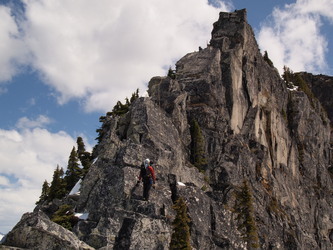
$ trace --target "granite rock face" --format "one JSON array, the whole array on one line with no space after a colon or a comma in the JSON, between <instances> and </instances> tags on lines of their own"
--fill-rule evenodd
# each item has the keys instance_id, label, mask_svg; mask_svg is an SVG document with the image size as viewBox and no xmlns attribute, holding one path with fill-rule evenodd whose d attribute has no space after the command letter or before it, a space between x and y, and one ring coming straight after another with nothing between
<instances>
[{"instance_id":1,"label":"granite rock face","mask_svg":"<svg viewBox=\"0 0 333 250\"><path fill-rule=\"evenodd\" d=\"M33 213L27 213L23 215L19 223L12 229L10 233L6 235L5 244L9 246L13 246L25 249L79 249L83 250L87 249L94 249L85 243L79 240L75 234L53 222L41 211Z\"/></svg>"},{"instance_id":2,"label":"granite rock face","mask_svg":"<svg viewBox=\"0 0 333 250\"><path fill-rule=\"evenodd\" d=\"M218 21L214 24L211 41L207 48L186 55L177 62L175 77L153 77L149 83L149 97L137 99L124 116L106 116L103 123L103 136L95 151L96 159L82 183L80 195L74 202L76 212L89 213L88 219L78 221L73 231L77 238L95 249L168 249L173 229L171 224L175 216L172 205L178 197L183 197L186 202L190 219L191 243L193 249L251 249L253 241L262 249L333 249L333 185L330 170L332 160L330 123L327 115L332 113L332 105L325 105L321 98L321 91L315 88L319 83L309 82L317 99L312 100L301 90L289 90L275 68L265 61L258 48L253 32L246 19L246 10L230 13L221 13ZM257 237L252 238L240 226L241 222L237 213L238 195L244 182L248 184L253 208L251 215L255 221L251 224ZM153 160L158 179L156 188L152 190L149 202L141 200L142 186L136 186L140 163L146 158ZM207 164L204 170L197 169L191 160L191 138L190 126L193 119L197 121L203 134ZM333 86L332 78L328 78L328 85ZM19 246L14 240L10 245Z\"/></svg>"}]
</instances>

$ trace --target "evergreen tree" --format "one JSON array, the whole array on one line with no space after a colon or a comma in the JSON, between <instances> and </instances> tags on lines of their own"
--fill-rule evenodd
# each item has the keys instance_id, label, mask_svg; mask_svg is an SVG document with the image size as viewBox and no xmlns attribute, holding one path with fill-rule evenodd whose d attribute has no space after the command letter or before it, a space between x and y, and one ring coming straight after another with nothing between
<instances>
[{"instance_id":1,"label":"evergreen tree","mask_svg":"<svg viewBox=\"0 0 333 250\"><path fill-rule=\"evenodd\" d=\"M45 180L42 186L42 190L41 194L39 198L39 201L36 202L36 205L40 204L47 200L48 200L49 192L50 192L50 188L49 183Z\"/></svg>"},{"instance_id":2,"label":"evergreen tree","mask_svg":"<svg viewBox=\"0 0 333 250\"><path fill-rule=\"evenodd\" d=\"M84 177L88 171L91 165L91 154L85 150L85 145L83 141L82 137L78 137L77 140L77 148L78 146L77 153L78 157L81 162L81 163L83 167L81 175L83 179Z\"/></svg>"},{"instance_id":3,"label":"evergreen tree","mask_svg":"<svg viewBox=\"0 0 333 250\"><path fill-rule=\"evenodd\" d=\"M83 141L82 137L77 137L77 152L79 159L81 155L82 154L86 151L84 142Z\"/></svg>"},{"instance_id":4,"label":"evergreen tree","mask_svg":"<svg viewBox=\"0 0 333 250\"><path fill-rule=\"evenodd\" d=\"M76 150L74 146L69 157L67 169L65 178L66 186L67 191L69 192L74 186L81 177L82 171L80 167L78 161L79 163L78 155Z\"/></svg>"},{"instance_id":5,"label":"evergreen tree","mask_svg":"<svg viewBox=\"0 0 333 250\"><path fill-rule=\"evenodd\" d=\"M99 120L102 124L101 128L95 130L98 134L98 137L95 139L99 142L97 143L100 143L105 133L109 128L109 125L107 121L107 117L109 116L113 117L120 116L127 113L128 112L130 107L135 100L139 98L139 89L137 89L136 92L133 93L129 101L127 97L125 100L126 104L122 104L119 100L113 108L111 112L107 112L107 116L101 116Z\"/></svg>"},{"instance_id":6,"label":"evergreen tree","mask_svg":"<svg viewBox=\"0 0 333 250\"><path fill-rule=\"evenodd\" d=\"M286 66L283 67L284 73L283 72L282 76L286 83L288 83L292 82L292 77L290 76L294 73L290 70L290 68Z\"/></svg>"},{"instance_id":7,"label":"evergreen tree","mask_svg":"<svg viewBox=\"0 0 333 250\"><path fill-rule=\"evenodd\" d=\"M132 93L132 95L130 99L130 104L132 104L135 100L139 98L139 89L137 89L136 92Z\"/></svg>"},{"instance_id":8,"label":"evergreen tree","mask_svg":"<svg viewBox=\"0 0 333 250\"><path fill-rule=\"evenodd\" d=\"M171 67L169 67L168 73L168 77L172 78L170 79L175 79L176 77L176 73L174 69L173 71Z\"/></svg>"},{"instance_id":9,"label":"evergreen tree","mask_svg":"<svg viewBox=\"0 0 333 250\"><path fill-rule=\"evenodd\" d=\"M244 240L247 242L249 247L254 248L259 248L259 240L254 215L253 198L252 193L248 184L247 181L244 180L243 184L237 192L236 190L236 198L235 203L234 210L237 214L236 220L237 220L239 224L238 229L242 232Z\"/></svg>"},{"instance_id":10,"label":"evergreen tree","mask_svg":"<svg viewBox=\"0 0 333 250\"><path fill-rule=\"evenodd\" d=\"M60 167L58 165L56 169L54 172L53 176L53 180L52 180L49 192L48 200L52 200L55 198L61 199L62 198L66 195L66 184L63 178L64 172L62 168L58 168Z\"/></svg>"},{"instance_id":11,"label":"evergreen tree","mask_svg":"<svg viewBox=\"0 0 333 250\"><path fill-rule=\"evenodd\" d=\"M269 59L267 51L265 51L264 54L263 59L264 57L264 60L268 63L270 67L274 67L273 62Z\"/></svg>"},{"instance_id":12,"label":"evergreen tree","mask_svg":"<svg viewBox=\"0 0 333 250\"><path fill-rule=\"evenodd\" d=\"M171 238L170 246L170 250L183 249L187 250L191 249L190 240L190 231L189 224L190 220L187 213L187 207L183 198L181 196L175 203L172 208L176 211L176 215L175 219L172 224L173 228L173 232Z\"/></svg>"},{"instance_id":13,"label":"evergreen tree","mask_svg":"<svg viewBox=\"0 0 333 250\"><path fill-rule=\"evenodd\" d=\"M128 112L129 110L129 104L122 104L121 100L120 102L119 100L113 108L112 113L115 116L120 116Z\"/></svg>"},{"instance_id":14,"label":"evergreen tree","mask_svg":"<svg viewBox=\"0 0 333 250\"><path fill-rule=\"evenodd\" d=\"M207 162L206 154L205 149L205 141L200 127L197 121L193 119L192 121L191 128L191 136L192 140L191 145L191 152L192 164L196 166L200 171L204 171L206 168L208 163Z\"/></svg>"}]
</instances>

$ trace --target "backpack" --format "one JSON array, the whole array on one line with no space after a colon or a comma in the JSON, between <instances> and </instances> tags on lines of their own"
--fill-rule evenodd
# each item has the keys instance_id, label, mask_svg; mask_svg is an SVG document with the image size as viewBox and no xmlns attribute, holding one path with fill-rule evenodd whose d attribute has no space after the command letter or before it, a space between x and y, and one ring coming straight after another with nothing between
<instances>
[{"instance_id":1,"label":"backpack","mask_svg":"<svg viewBox=\"0 0 333 250\"><path fill-rule=\"evenodd\" d=\"M152 176L150 171L145 166L141 165L140 175L141 175L143 181L148 181L152 182Z\"/></svg>"}]
</instances>

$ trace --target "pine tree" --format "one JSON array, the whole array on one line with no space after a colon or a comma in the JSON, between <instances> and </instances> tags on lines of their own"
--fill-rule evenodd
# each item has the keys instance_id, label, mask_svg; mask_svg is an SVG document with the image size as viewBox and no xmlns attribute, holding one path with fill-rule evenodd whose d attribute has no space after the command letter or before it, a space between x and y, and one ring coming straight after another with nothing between
<instances>
[{"instance_id":1,"label":"pine tree","mask_svg":"<svg viewBox=\"0 0 333 250\"><path fill-rule=\"evenodd\" d=\"M66 194L66 184L63 178L64 172L62 168L58 168L60 167L58 165L56 169L54 172L53 176L53 180L52 180L49 192L48 200L52 200L56 198L60 199L64 197Z\"/></svg>"},{"instance_id":2,"label":"pine tree","mask_svg":"<svg viewBox=\"0 0 333 250\"><path fill-rule=\"evenodd\" d=\"M181 197L174 203L173 208L176 212L176 216L172 224L173 228L173 232L171 238L170 246L170 250L183 249L187 250L192 249L190 243L190 231L189 224L190 220L187 213L187 207L185 202L183 198Z\"/></svg>"},{"instance_id":3,"label":"pine tree","mask_svg":"<svg viewBox=\"0 0 333 250\"><path fill-rule=\"evenodd\" d=\"M81 162L81 163L83 167L81 175L83 179L84 178L88 171L91 165L91 154L85 150L85 145L83 141L82 137L78 137L77 140L77 148L78 146L77 153L78 157Z\"/></svg>"},{"instance_id":4,"label":"pine tree","mask_svg":"<svg viewBox=\"0 0 333 250\"><path fill-rule=\"evenodd\" d=\"M135 100L139 98L139 89L137 89L136 92L132 93L132 95L130 99L130 104L132 104Z\"/></svg>"},{"instance_id":5,"label":"pine tree","mask_svg":"<svg viewBox=\"0 0 333 250\"><path fill-rule=\"evenodd\" d=\"M39 201L36 202L36 205L40 204L47 200L48 200L49 192L50 192L50 188L49 183L45 180L42 186L42 190L41 194L39 198Z\"/></svg>"},{"instance_id":6,"label":"pine tree","mask_svg":"<svg viewBox=\"0 0 333 250\"><path fill-rule=\"evenodd\" d=\"M266 50L264 53L263 59L264 57L264 60L268 63L270 67L274 67L273 62L269 59L268 54L268 53Z\"/></svg>"},{"instance_id":7,"label":"pine tree","mask_svg":"<svg viewBox=\"0 0 333 250\"><path fill-rule=\"evenodd\" d=\"M79 159L81 155L82 154L86 151L84 142L83 141L82 137L77 137L77 152Z\"/></svg>"},{"instance_id":8,"label":"pine tree","mask_svg":"<svg viewBox=\"0 0 333 250\"><path fill-rule=\"evenodd\" d=\"M77 152L74 146L69 157L68 164L66 172L65 180L66 184L66 188L68 192L74 187L77 182L81 177L82 174L82 170L79 165L79 161Z\"/></svg>"},{"instance_id":9,"label":"pine tree","mask_svg":"<svg viewBox=\"0 0 333 250\"><path fill-rule=\"evenodd\" d=\"M204 171L206 168L208 163L207 162L206 154L205 149L205 141L201 131L201 129L197 121L193 119L192 121L191 130L191 136L192 140L191 147L191 152L192 164L196 166L199 170Z\"/></svg>"},{"instance_id":10,"label":"pine tree","mask_svg":"<svg viewBox=\"0 0 333 250\"><path fill-rule=\"evenodd\" d=\"M173 71L170 65L168 72L168 77L172 78L170 79L175 79L176 77L176 73L174 69Z\"/></svg>"},{"instance_id":11,"label":"pine tree","mask_svg":"<svg viewBox=\"0 0 333 250\"><path fill-rule=\"evenodd\" d=\"M244 240L247 242L249 247L254 248L259 248L259 241L257 229L254 216L253 198L252 193L249 186L247 181L244 180L243 184L237 192L236 190L236 199L235 203L234 210L237 214L236 220L237 220L239 225L238 230L242 232Z\"/></svg>"}]
</instances>

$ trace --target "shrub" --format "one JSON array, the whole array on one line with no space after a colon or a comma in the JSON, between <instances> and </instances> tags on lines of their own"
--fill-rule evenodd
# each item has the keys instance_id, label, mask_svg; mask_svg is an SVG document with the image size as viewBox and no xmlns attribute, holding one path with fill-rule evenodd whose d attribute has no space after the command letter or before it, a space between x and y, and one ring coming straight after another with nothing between
<instances>
[{"instance_id":1,"label":"shrub","mask_svg":"<svg viewBox=\"0 0 333 250\"><path fill-rule=\"evenodd\" d=\"M73 207L67 204L63 204L65 205L60 206L58 210L54 213L51 219L54 222L69 230L71 230L78 221L79 220L78 218L74 216Z\"/></svg>"}]
</instances>

